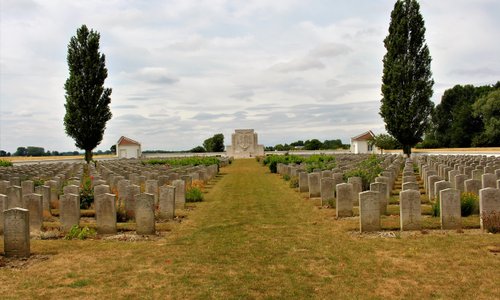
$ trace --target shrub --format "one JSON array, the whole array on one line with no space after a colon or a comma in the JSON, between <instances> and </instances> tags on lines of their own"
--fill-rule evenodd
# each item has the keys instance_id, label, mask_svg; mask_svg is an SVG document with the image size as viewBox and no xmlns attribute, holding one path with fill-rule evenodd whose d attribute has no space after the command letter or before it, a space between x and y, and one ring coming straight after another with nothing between
<instances>
[{"instance_id":1,"label":"shrub","mask_svg":"<svg viewBox=\"0 0 500 300\"><path fill-rule=\"evenodd\" d=\"M461 217L465 217L478 212L478 196L472 193L462 193L461 196Z\"/></svg>"},{"instance_id":2,"label":"shrub","mask_svg":"<svg viewBox=\"0 0 500 300\"><path fill-rule=\"evenodd\" d=\"M285 174L284 173L283 178L285 181L289 181L290 180L290 176L287 174Z\"/></svg>"},{"instance_id":3,"label":"shrub","mask_svg":"<svg viewBox=\"0 0 500 300\"><path fill-rule=\"evenodd\" d=\"M349 177L360 177L362 180L362 184L363 190L369 190L370 186L370 183L374 182L375 178L381 173L383 169L380 165L381 161L376 155L370 155L370 157L358 163L357 167L349 171L344 173L344 179L346 182Z\"/></svg>"},{"instance_id":4,"label":"shrub","mask_svg":"<svg viewBox=\"0 0 500 300\"><path fill-rule=\"evenodd\" d=\"M196 187L190 187L186 192L186 202L202 202L204 197L202 192L201 189L200 189Z\"/></svg>"},{"instance_id":5,"label":"shrub","mask_svg":"<svg viewBox=\"0 0 500 300\"><path fill-rule=\"evenodd\" d=\"M152 159L146 160L141 163L145 164L158 165L181 166L187 166L191 165L192 166L203 165L207 166L215 164L219 165L219 159L216 157L188 157L184 158L180 158L162 159Z\"/></svg>"},{"instance_id":6,"label":"shrub","mask_svg":"<svg viewBox=\"0 0 500 300\"><path fill-rule=\"evenodd\" d=\"M83 183L81 184L80 195L80 208L82 209L86 209L90 208L94 201L94 197L92 185L92 179L90 176L84 175Z\"/></svg>"},{"instance_id":7,"label":"shrub","mask_svg":"<svg viewBox=\"0 0 500 300\"><path fill-rule=\"evenodd\" d=\"M0 160L0 167L8 167L13 166L13 163L9 161L1 159Z\"/></svg>"},{"instance_id":8,"label":"shrub","mask_svg":"<svg viewBox=\"0 0 500 300\"><path fill-rule=\"evenodd\" d=\"M489 213L486 213L483 212L481 218L482 216L483 227L487 232L494 233L499 233L500 231L500 211L493 211Z\"/></svg>"},{"instance_id":9,"label":"shrub","mask_svg":"<svg viewBox=\"0 0 500 300\"><path fill-rule=\"evenodd\" d=\"M68 240L75 239L85 240L86 238L95 237L96 233L94 229L91 229L87 227L81 228L77 225L74 225L66 235L64 239Z\"/></svg>"},{"instance_id":10,"label":"shrub","mask_svg":"<svg viewBox=\"0 0 500 300\"><path fill-rule=\"evenodd\" d=\"M432 212L432 216L435 217L439 217L440 215L440 202L438 198L434 203L433 202L431 206Z\"/></svg>"}]
</instances>

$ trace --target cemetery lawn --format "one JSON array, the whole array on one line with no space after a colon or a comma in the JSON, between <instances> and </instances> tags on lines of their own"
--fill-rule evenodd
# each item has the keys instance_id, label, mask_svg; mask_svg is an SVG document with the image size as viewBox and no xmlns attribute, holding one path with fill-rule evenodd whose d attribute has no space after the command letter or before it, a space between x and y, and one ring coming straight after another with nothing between
<instances>
[{"instance_id":1,"label":"cemetery lawn","mask_svg":"<svg viewBox=\"0 0 500 300\"><path fill-rule=\"evenodd\" d=\"M50 299L56 298L203 299L378 299L397 298L496 299L500 293L500 235L484 234L477 230L466 230L462 233L433 230L426 234L419 233L401 234L394 230L395 237L383 237L377 234L358 234L358 218L334 220L335 210L316 207L315 201L305 199L277 175L271 173L252 159L234 161L232 165L222 169L216 184L210 187L203 202L190 205L193 209L187 211L187 219L173 227L166 237L150 241L128 242L94 240L76 241L46 241L32 240L32 251L39 260L30 259L23 268L15 269L0 266L0 294L3 299L39 298Z\"/></svg>"}]
</instances>

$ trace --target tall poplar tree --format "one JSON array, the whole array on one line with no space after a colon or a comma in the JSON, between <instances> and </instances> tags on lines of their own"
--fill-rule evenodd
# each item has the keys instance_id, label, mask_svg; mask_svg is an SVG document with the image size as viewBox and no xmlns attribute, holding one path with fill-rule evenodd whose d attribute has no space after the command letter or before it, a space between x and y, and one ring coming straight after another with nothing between
<instances>
[{"instance_id":1,"label":"tall poplar tree","mask_svg":"<svg viewBox=\"0 0 500 300\"><path fill-rule=\"evenodd\" d=\"M79 148L85 150L85 159L88 164L92 159L92 151L102 140L107 121L111 119L112 115L109 106L111 99L110 97L112 90L103 86L108 74L105 65L105 56L99 52L99 47L100 33L90 30L83 24L77 31L77 35L71 38L68 47L67 61L69 69L69 76L64 86L66 93L65 98L66 98L64 122L66 134L75 140L75 145Z\"/></svg>"},{"instance_id":2,"label":"tall poplar tree","mask_svg":"<svg viewBox=\"0 0 500 300\"><path fill-rule=\"evenodd\" d=\"M416 0L397 0L391 15L391 20L389 28L389 33L384 42L387 52L383 59L382 96L380 114L385 122L387 131L400 142L406 155L411 155L411 147L420 142L425 131L429 125L430 114L434 106L430 99L433 93L432 87L434 83L430 69L431 59L428 47L425 42L425 27L423 18L420 12L420 6Z\"/></svg>"}]
</instances>

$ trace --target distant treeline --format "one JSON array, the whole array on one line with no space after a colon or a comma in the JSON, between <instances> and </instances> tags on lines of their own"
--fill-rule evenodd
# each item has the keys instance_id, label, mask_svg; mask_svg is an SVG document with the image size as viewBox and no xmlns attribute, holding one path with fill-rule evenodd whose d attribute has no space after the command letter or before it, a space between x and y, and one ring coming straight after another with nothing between
<instances>
[{"instance_id":1,"label":"distant treeline","mask_svg":"<svg viewBox=\"0 0 500 300\"><path fill-rule=\"evenodd\" d=\"M269 146L265 147L265 151L280 151L299 150L303 149L304 150L330 150L345 149L349 149L350 145L341 143L343 142L339 139L331 140L326 140L323 142L317 139L313 139L304 141L300 140L289 144L278 144L274 146Z\"/></svg>"},{"instance_id":2,"label":"distant treeline","mask_svg":"<svg viewBox=\"0 0 500 300\"><path fill-rule=\"evenodd\" d=\"M43 147L30 146L26 147L18 147L16 151L12 154L3 150L0 150L0 157L15 156L29 156L33 157L52 156L73 156L83 154L78 151L70 151L64 152L45 150ZM94 154L111 154L114 153L110 150L103 151L99 149L96 153L95 151Z\"/></svg>"}]
</instances>

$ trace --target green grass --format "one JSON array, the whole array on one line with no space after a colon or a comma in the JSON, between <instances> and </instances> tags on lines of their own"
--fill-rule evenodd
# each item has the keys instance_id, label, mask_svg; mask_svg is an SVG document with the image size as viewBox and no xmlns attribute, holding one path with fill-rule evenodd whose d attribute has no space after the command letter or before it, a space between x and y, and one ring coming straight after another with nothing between
<instances>
[{"instance_id":1,"label":"green grass","mask_svg":"<svg viewBox=\"0 0 500 300\"><path fill-rule=\"evenodd\" d=\"M194 203L183 222L172 227L166 238L137 242L122 242L98 240L52 240L46 241L32 240L32 251L37 255L50 255L49 259L37 262L21 270L0 268L0 294L6 298L51 298L212 299L383 299L397 298L424 299L432 298L493 299L499 295L498 279L500 275L498 254L488 251L492 247L500 247L500 235L482 234L478 230L462 233L430 230L428 234L417 233L398 233L394 239L371 234L358 234L359 218L335 219L335 209L322 209L313 201L304 198L277 175L252 160L237 160L211 183L204 202ZM382 216L383 230L396 230L399 225L399 215ZM434 228L440 220L426 216L425 227ZM478 220L471 216L470 224Z\"/></svg>"}]
</instances>

